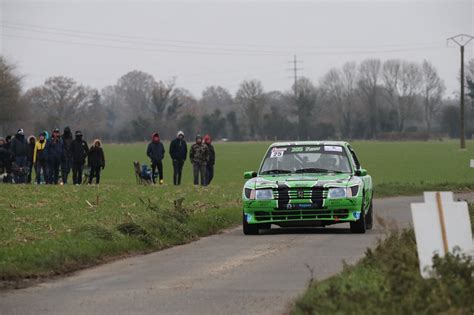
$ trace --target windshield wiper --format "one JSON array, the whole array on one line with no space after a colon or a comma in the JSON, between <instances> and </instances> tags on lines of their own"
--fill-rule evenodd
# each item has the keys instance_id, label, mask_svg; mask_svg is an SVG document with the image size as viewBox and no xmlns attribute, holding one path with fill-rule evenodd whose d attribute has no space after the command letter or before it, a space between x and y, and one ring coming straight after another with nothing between
<instances>
[{"instance_id":1,"label":"windshield wiper","mask_svg":"<svg viewBox=\"0 0 474 315\"><path fill-rule=\"evenodd\" d=\"M329 172L328 170L319 168L302 168L304 169L299 169L294 172L296 173L325 173Z\"/></svg>"},{"instance_id":2,"label":"windshield wiper","mask_svg":"<svg viewBox=\"0 0 474 315\"><path fill-rule=\"evenodd\" d=\"M269 170L261 172L262 175L267 174L289 174L292 172L288 170L274 169L273 170Z\"/></svg>"}]
</instances>

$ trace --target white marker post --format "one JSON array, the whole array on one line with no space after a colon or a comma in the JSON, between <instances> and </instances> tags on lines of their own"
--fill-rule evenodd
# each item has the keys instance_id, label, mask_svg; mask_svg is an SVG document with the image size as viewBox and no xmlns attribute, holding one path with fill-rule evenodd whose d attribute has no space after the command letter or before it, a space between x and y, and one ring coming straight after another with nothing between
<instances>
[{"instance_id":1,"label":"white marker post","mask_svg":"<svg viewBox=\"0 0 474 315\"><path fill-rule=\"evenodd\" d=\"M437 252L441 257L449 252L453 252L454 247L459 247L463 253L471 254L474 248L472 238L470 219L468 210L468 206L466 202L453 202L453 192L424 192L425 203L415 203L411 204L411 209L417 245L421 275L425 278L430 277L430 272L432 268L432 258Z\"/></svg>"},{"instance_id":2,"label":"white marker post","mask_svg":"<svg viewBox=\"0 0 474 315\"><path fill-rule=\"evenodd\" d=\"M470 162L470 167L473 168L474 168L474 159L471 159Z\"/></svg>"}]
</instances>

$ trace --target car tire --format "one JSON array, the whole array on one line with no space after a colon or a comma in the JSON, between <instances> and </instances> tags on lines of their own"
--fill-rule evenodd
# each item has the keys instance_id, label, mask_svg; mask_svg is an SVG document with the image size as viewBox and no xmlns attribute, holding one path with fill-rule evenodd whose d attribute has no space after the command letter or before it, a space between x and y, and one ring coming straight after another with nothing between
<instances>
[{"instance_id":1,"label":"car tire","mask_svg":"<svg viewBox=\"0 0 474 315\"><path fill-rule=\"evenodd\" d=\"M351 221L350 224L350 229L351 233L363 234L365 233L367 228L366 225L366 217L364 211L364 204L362 204L361 209L361 214L360 218L356 221Z\"/></svg>"},{"instance_id":2,"label":"car tire","mask_svg":"<svg viewBox=\"0 0 474 315\"><path fill-rule=\"evenodd\" d=\"M366 216L366 228L367 230L371 230L373 227L373 203L372 200L368 211L368 212Z\"/></svg>"},{"instance_id":3,"label":"car tire","mask_svg":"<svg viewBox=\"0 0 474 315\"><path fill-rule=\"evenodd\" d=\"M258 235L259 233L259 225L257 224L248 224L245 218L245 216L243 213L243 233L246 235Z\"/></svg>"}]
</instances>

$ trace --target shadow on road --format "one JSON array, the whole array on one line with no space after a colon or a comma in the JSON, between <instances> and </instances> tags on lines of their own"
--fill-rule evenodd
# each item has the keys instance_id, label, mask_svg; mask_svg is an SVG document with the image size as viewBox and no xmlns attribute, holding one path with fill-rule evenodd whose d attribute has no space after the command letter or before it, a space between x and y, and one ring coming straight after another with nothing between
<instances>
[{"instance_id":1,"label":"shadow on road","mask_svg":"<svg viewBox=\"0 0 474 315\"><path fill-rule=\"evenodd\" d=\"M301 227L299 228L273 228L270 230L260 230L260 235L270 235L291 234L351 234L349 228L334 228L312 227Z\"/></svg>"}]
</instances>

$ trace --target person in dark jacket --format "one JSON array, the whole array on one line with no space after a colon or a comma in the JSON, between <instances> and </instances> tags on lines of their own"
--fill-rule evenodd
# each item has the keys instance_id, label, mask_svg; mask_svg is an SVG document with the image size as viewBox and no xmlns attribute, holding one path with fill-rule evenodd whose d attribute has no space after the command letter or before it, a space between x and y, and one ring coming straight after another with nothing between
<instances>
[{"instance_id":1,"label":"person in dark jacket","mask_svg":"<svg viewBox=\"0 0 474 315\"><path fill-rule=\"evenodd\" d=\"M85 162L89 152L89 149L86 141L83 139L83 135L81 131L75 131L75 139L72 141L71 146L72 168L73 176L73 185L80 185L82 182L82 174Z\"/></svg>"},{"instance_id":2,"label":"person in dark jacket","mask_svg":"<svg viewBox=\"0 0 474 315\"><path fill-rule=\"evenodd\" d=\"M63 135L61 136L63 144L63 155L61 161L61 175L63 184L67 184L68 176L70 172L72 165L71 145L73 141L73 138L72 133L69 127L65 127Z\"/></svg>"},{"instance_id":3,"label":"person in dark jacket","mask_svg":"<svg viewBox=\"0 0 474 315\"><path fill-rule=\"evenodd\" d=\"M212 143L212 139L210 135L205 135L204 139L204 143L207 145L209 153L209 159L207 164L206 165L206 182L208 186L211 182L214 176L215 155L215 151L213 146Z\"/></svg>"},{"instance_id":4,"label":"person in dark jacket","mask_svg":"<svg viewBox=\"0 0 474 315\"><path fill-rule=\"evenodd\" d=\"M5 138L5 142L4 147L8 150L10 151L11 142L12 138L12 135L7 135Z\"/></svg>"},{"instance_id":5,"label":"person in dark jacket","mask_svg":"<svg viewBox=\"0 0 474 315\"><path fill-rule=\"evenodd\" d=\"M153 182L156 183L156 169L158 169L159 181L160 184L163 184L163 166L162 161L164 157L165 153L164 147L160 140L159 133L152 133L152 141L148 145L146 154L150 158L151 162Z\"/></svg>"},{"instance_id":6,"label":"person in dark jacket","mask_svg":"<svg viewBox=\"0 0 474 315\"><path fill-rule=\"evenodd\" d=\"M97 139L93 141L93 145L90 149L88 153L88 165L90 168L89 184L91 184L94 177L96 178L96 184L99 184L100 180L100 176L101 170L105 169L105 158L103 150L101 144L101 140Z\"/></svg>"},{"instance_id":7,"label":"person in dark jacket","mask_svg":"<svg viewBox=\"0 0 474 315\"><path fill-rule=\"evenodd\" d=\"M39 135L38 140L35 145L33 156L33 163L35 168L36 176L36 182L38 185L41 184L41 173L43 175L45 182L48 182L48 177L47 160L45 151L46 145L46 137L44 132Z\"/></svg>"},{"instance_id":8,"label":"person in dark jacket","mask_svg":"<svg viewBox=\"0 0 474 315\"><path fill-rule=\"evenodd\" d=\"M173 181L174 185L180 185L182 177L182 171L185 161L187 157L187 145L184 139L184 134L181 130L177 134L177 138L170 143L170 147L169 151L171 158L173 162Z\"/></svg>"},{"instance_id":9,"label":"person in dark jacket","mask_svg":"<svg viewBox=\"0 0 474 315\"><path fill-rule=\"evenodd\" d=\"M13 155L8 148L7 148L5 139L1 138L0 139L0 174L2 177L2 182L7 183L11 183L12 175L11 177L12 171L12 169Z\"/></svg>"},{"instance_id":10,"label":"person in dark jacket","mask_svg":"<svg viewBox=\"0 0 474 315\"><path fill-rule=\"evenodd\" d=\"M47 140L45 151L48 165L48 169L47 184L58 184L59 176L59 170L61 161L63 154L63 144L62 140L60 136L60 132L58 128L54 129L50 139Z\"/></svg>"},{"instance_id":11,"label":"person in dark jacket","mask_svg":"<svg viewBox=\"0 0 474 315\"><path fill-rule=\"evenodd\" d=\"M34 166L34 160L33 162L34 157L34 153L36 142L36 137L32 135L28 137L28 161L27 166L28 164L28 170L27 179L26 181L29 185L31 182Z\"/></svg>"},{"instance_id":12,"label":"person in dark jacket","mask_svg":"<svg viewBox=\"0 0 474 315\"><path fill-rule=\"evenodd\" d=\"M207 182L206 181L206 166L209 158L209 154L208 147L203 143L202 138L199 134L196 138L196 143L191 146L190 155L190 159L193 166L194 181L194 185L199 185L199 176L201 185L205 186Z\"/></svg>"},{"instance_id":13,"label":"person in dark jacket","mask_svg":"<svg viewBox=\"0 0 474 315\"><path fill-rule=\"evenodd\" d=\"M15 167L14 170L14 177L15 183L26 183L26 179L28 164L27 166L28 160L28 147L29 149L28 143L25 137L23 129L19 129L14 137L11 142L10 149L11 152L14 156Z\"/></svg>"}]
</instances>

